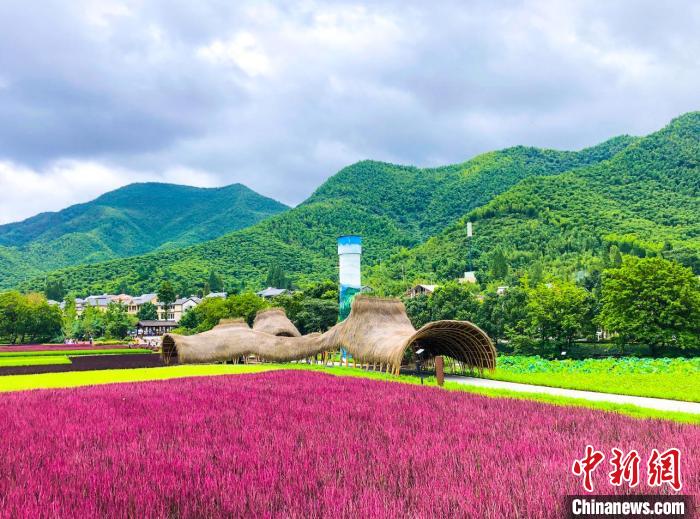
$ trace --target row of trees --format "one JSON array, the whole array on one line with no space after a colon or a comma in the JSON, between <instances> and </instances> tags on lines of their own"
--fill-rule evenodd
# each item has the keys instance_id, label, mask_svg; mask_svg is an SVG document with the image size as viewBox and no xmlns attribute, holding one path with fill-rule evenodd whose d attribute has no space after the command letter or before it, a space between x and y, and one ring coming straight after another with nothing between
<instances>
[{"instance_id":1,"label":"row of trees","mask_svg":"<svg viewBox=\"0 0 700 519\"><path fill-rule=\"evenodd\" d=\"M668 347L680 349L700 349L700 283L691 270L671 261L660 258L641 258L626 256L616 261L596 279L585 278L579 283L568 281L532 282L527 276L518 284L500 293L490 289L481 294L477 286L448 283L438 288L432 296L422 296L405 301L409 315L417 327L431 320L444 319L463 319L473 321L499 342L510 344L515 351L547 351L553 347L563 351L579 339L594 339L598 330L603 330L624 350L625 345L647 345L655 356Z\"/></svg>"},{"instance_id":2,"label":"row of trees","mask_svg":"<svg viewBox=\"0 0 700 519\"><path fill-rule=\"evenodd\" d=\"M251 292L231 295L225 299L219 298L212 298L204 300L201 304L184 314L179 324L181 333L197 333L211 329L223 318L244 318L251 326L258 311L272 306L284 308L289 318L303 334L326 330L336 323L338 314L338 296L337 285L331 281L309 286L304 289L290 294L277 297L270 301L261 298Z\"/></svg>"},{"instance_id":3,"label":"row of trees","mask_svg":"<svg viewBox=\"0 0 700 519\"><path fill-rule=\"evenodd\" d=\"M96 307L88 306L78 316L74 299L67 298L63 312L57 305L51 305L43 295L34 293L26 295L16 292L0 293L0 341L13 344L22 343L61 342L65 337L87 340L92 338L123 339L134 329L139 318L129 315L123 305L112 302L104 312Z\"/></svg>"},{"instance_id":4,"label":"row of trees","mask_svg":"<svg viewBox=\"0 0 700 519\"><path fill-rule=\"evenodd\" d=\"M8 292L0 294L0 341L12 343L33 343L50 341L61 337L62 329L62 314L60 308L48 304L47 300L40 294L23 295L18 292Z\"/></svg>"},{"instance_id":5,"label":"row of trees","mask_svg":"<svg viewBox=\"0 0 700 519\"><path fill-rule=\"evenodd\" d=\"M86 340L103 337L107 339L118 340L125 338L134 329L139 318L128 313L125 306L115 302L109 304L106 311L102 311L96 307L86 306L78 317L74 300L68 298L63 312L62 331L64 337Z\"/></svg>"}]
</instances>

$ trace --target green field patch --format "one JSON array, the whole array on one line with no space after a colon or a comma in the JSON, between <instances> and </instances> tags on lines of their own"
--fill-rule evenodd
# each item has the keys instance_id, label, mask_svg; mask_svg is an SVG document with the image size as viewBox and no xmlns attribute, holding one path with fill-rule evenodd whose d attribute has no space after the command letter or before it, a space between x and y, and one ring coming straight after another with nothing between
<instances>
[{"instance_id":1,"label":"green field patch","mask_svg":"<svg viewBox=\"0 0 700 519\"><path fill-rule=\"evenodd\" d=\"M638 396L700 402L700 358L662 358L656 359L635 357L576 360L547 360L537 356L500 356L497 361L497 368L493 373L485 372L482 377L496 380L545 386Z\"/></svg>"},{"instance_id":2,"label":"green field patch","mask_svg":"<svg viewBox=\"0 0 700 519\"><path fill-rule=\"evenodd\" d=\"M22 356L0 357L0 368L7 367L37 366L44 365L72 364L70 360L66 355L54 355L52 356Z\"/></svg>"},{"instance_id":3,"label":"green field patch","mask_svg":"<svg viewBox=\"0 0 700 519\"><path fill-rule=\"evenodd\" d=\"M30 357L53 356L61 355L64 356L108 355L121 354L139 354L154 353L149 349L133 349L123 348L121 349L82 350L50 350L15 352L0 352L0 359L8 357Z\"/></svg>"}]
</instances>

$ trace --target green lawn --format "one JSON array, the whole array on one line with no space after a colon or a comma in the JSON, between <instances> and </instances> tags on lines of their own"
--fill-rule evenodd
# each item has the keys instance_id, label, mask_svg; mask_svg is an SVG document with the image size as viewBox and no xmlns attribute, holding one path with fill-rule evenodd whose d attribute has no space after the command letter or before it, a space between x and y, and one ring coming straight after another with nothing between
<instances>
[{"instance_id":1,"label":"green lawn","mask_svg":"<svg viewBox=\"0 0 700 519\"><path fill-rule=\"evenodd\" d=\"M152 350L148 349L134 349L123 348L119 349L107 349L85 350L51 350L29 351L5 352L0 352L0 359L8 357L23 357L58 356L56 355L71 356L100 355L121 354L137 354L152 353Z\"/></svg>"},{"instance_id":2,"label":"green lawn","mask_svg":"<svg viewBox=\"0 0 700 519\"><path fill-rule=\"evenodd\" d=\"M71 364L70 359L64 355L55 355L51 356L22 356L0 357L0 368L5 367L36 366L43 365Z\"/></svg>"},{"instance_id":3,"label":"green lawn","mask_svg":"<svg viewBox=\"0 0 700 519\"><path fill-rule=\"evenodd\" d=\"M548 360L535 356L499 356L496 369L494 373L484 372L483 377L491 379L547 386L640 396L700 402L700 358L683 359L615 358L576 360Z\"/></svg>"},{"instance_id":4,"label":"green lawn","mask_svg":"<svg viewBox=\"0 0 700 519\"><path fill-rule=\"evenodd\" d=\"M36 389L73 387L114 383L172 379L195 376L233 375L283 369L296 369L320 371L337 376L353 376L409 384L420 384L420 378L412 376L404 376L396 377L382 373L365 371L358 368L328 367L314 365L296 364L227 365L219 364L210 365L181 365L165 367L75 372L10 376L0 377L0 392ZM642 419L651 418L664 419L700 425L700 415L660 411L629 405L590 401L540 394L522 393L511 391L482 388L454 383L445 383L445 390L474 393L496 398L512 398L539 401L555 405L584 407L619 413ZM425 379L426 386L436 386L435 377L429 377Z\"/></svg>"}]
</instances>

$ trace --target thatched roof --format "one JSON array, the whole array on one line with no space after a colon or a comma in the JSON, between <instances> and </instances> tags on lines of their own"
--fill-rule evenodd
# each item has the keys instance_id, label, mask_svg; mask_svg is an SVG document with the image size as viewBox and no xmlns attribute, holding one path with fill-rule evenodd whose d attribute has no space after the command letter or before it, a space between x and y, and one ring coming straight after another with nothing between
<instances>
[{"instance_id":1,"label":"thatched roof","mask_svg":"<svg viewBox=\"0 0 700 519\"><path fill-rule=\"evenodd\" d=\"M324 334L313 334L300 337L277 336L262 331L241 326L225 326L221 324L212 330L193 336L181 336L174 334L166 334L163 339L163 356L166 363L176 357L179 363L188 363L225 361L252 354L256 355L265 360L281 362L302 359L324 351L332 351L344 346L359 363L379 363L392 366L398 370L406 348L425 349L424 357L443 355L451 357L467 367L478 369L494 369L496 353L492 343L486 334L472 323L465 321L438 321L430 323L416 331L407 316L404 305L399 300L374 298L359 295L354 299L349 317ZM261 318L261 322L278 319L278 312Z\"/></svg>"},{"instance_id":2,"label":"thatched roof","mask_svg":"<svg viewBox=\"0 0 700 519\"><path fill-rule=\"evenodd\" d=\"M260 310L256 315L253 325L254 330L259 331L278 336L295 337L300 337L301 334L292 322L287 317L283 308L270 308L268 309Z\"/></svg>"},{"instance_id":3,"label":"thatched roof","mask_svg":"<svg viewBox=\"0 0 700 519\"><path fill-rule=\"evenodd\" d=\"M241 318L225 318L220 320L218 325L213 328L218 329L234 327L244 328L248 329L250 328L245 319Z\"/></svg>"}]
</instances>

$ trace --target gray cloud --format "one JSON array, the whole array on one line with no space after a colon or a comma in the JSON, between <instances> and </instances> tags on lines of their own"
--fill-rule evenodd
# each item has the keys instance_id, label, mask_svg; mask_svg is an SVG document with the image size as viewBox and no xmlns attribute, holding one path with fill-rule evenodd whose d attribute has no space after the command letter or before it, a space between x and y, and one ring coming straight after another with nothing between
<instances>
[{"instance_id":1,"label":"gray cloud","mask_svg":"<svg viewBox=\"0 0 700 519\"><path fill-rule=\"evenodd\" d=\"M22 190L5 189L0 193L1 221L25 217L38 210L52 210L97 195L100 191L136 180L181 180L206 185L239 182L292 205L304 199L319 183L346 164L365 157L427 166L463 161L481 152L518 144L577 149L621 133L644 134L659 128L674 116L699 108L697 94L700 79L700 8L696 1L679 1L664 5L657 2L538 1L406 2L383 0L362 3L309 1L268 3L213 0L79 0L74 2L5 0L0 6L0 179L9 187L27 178ZM44 187L67 182L59 197ZM87 187L80 185L83 172L91 172Z\"/></svg>"}]
</instances>

